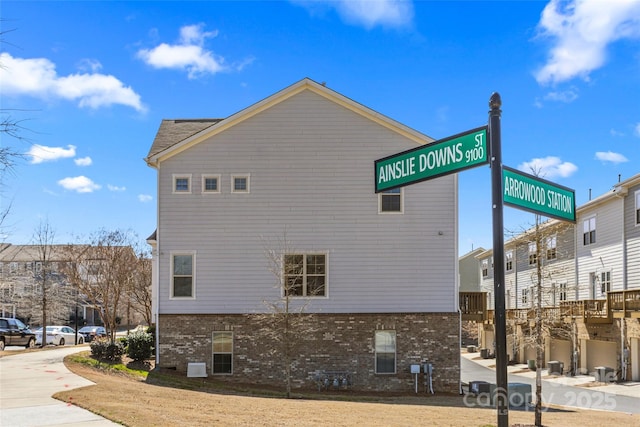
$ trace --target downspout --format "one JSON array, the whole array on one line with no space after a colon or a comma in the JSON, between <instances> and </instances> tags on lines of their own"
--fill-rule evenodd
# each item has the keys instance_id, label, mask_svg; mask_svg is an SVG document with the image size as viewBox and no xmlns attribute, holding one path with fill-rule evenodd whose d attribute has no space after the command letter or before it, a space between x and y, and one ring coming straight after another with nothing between
<instances>
[{"instance_id":1,"label":"downspout","mask_svg":"<svg viewBox=\"0 0 640 427\"><path fill-rule=\"evenodd\" d=\"M455 215L454 216L455 220L454 227L454 254L456 254L456 261L454 267L454 278L457 278L457 286L454 286L454 300L459 318L458 324L459 328L458 339L459 337L458 353L459 379L459 394L463 395L461 372L460 353L462 346L462 312L459 303L459 288L460 284L459 261L457 256L459 248L458 247L458 233L459 235L458 226L459 219L458 202L458 174L454 174L454 185L455 189L454 208ZM433 390L431 390L432 394Z\"/></svg>"}]
</instances>

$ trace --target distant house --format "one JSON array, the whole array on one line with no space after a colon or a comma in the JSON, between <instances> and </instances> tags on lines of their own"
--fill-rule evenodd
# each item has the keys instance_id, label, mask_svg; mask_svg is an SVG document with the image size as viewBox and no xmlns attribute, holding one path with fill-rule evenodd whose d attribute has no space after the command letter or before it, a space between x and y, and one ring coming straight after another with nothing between
<instances>
[{"instance_id":1,"label":"distant house","mask_svg":"<svg viewBox=\"0 0 640 427\"><path fill-rule=\"evenodd\" d=\"M428 362L434 365L434 388L439 391L459 392L459 337L457 242L457 183L454 175L379 194L374 193L374 160L427 143L432 139L311 80L304 79L225 119L163 120L145 162L157 170L157 230L148 240L154 249L153 313L157 328L157 365L186 371L190 363L205 363L207 373L226 381L281 384L285 368L264 321L276 301L288 300L292 310L307 320L291 368L296 387L312 387L320 372L347 372L353 387L365 390L414 390L411 366Z\"/></svg>"},{"instance_id":2,"label":"distant house","mask_svg":"<svg viewBox=\"0 0 640 427\"><path fill-rule=\"evenodd\" d=\"M554 324L553 333L545 338L545 361L555 360L563 362L567 370L593 372L599 367L611 368L618 379L640 381L640 273L640 173L626 180L615 184L610 191L576 208L576 225L550 220L540 225L538 242L533 227L505 242L505 281L508 328L507 345L510 356L521 362L534 358L535 351L521 339L530 333L531 308L535 307L538 263L543 268L542 283L542 306L546 308L547 319ZM490 294L493 288L493 250L488 250L477 255L478 263L482 276L481 291L486 292L488 309L493 309L493 298ZM491 348L494 338L492 316L485 316L480 338L481 345Z\"/></svg>"}]
</instances>

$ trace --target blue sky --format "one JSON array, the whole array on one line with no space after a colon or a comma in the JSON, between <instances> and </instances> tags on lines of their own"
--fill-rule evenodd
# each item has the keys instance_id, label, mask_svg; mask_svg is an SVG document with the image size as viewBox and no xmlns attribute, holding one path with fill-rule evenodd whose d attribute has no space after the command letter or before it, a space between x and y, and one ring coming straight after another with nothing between
<instances>
[{"instance_id":1,"label":"blue sky","mask_svg":"<svg viewBox=\"0 0 640 427\"><path fill-rule=\"evenodd\" d=\"M30 243L37 225L47 220L61 244L103 229L131 229L144 240L156 227L155 172L143 162L162 118L224 118L307 76L350 98L438 140L488 123L488 99L496 90L502 97L502 148L504 165L530 172L532 167L550 181L575 189L578 206L610 189L618 181L640 173L640 0L549 1L346 1L59 2L3 1L1 10L0 87L2 117L20 121L22 141L3 135L0 143L26 155L3 180L1 208L12 207L2 226L2 240L17 244ZM490 169L485 166L459 173L460 255L480 246L492 247ZM504 207L505 228L517 231L534 223L533 214Z\"/></svg>"}]
</instances>

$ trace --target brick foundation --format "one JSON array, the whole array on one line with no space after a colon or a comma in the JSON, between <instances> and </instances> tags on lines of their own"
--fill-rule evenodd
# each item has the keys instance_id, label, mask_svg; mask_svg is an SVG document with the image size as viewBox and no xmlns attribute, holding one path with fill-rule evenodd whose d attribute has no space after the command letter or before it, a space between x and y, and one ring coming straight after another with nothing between
<instances>
[{"instance_id":1,"label":"brick foundation","mask_svg":"<svg viewBox=\"0 0 640 427\"><path fill-rule=\"evenodd\" d=\"M349 372L353 389L371 391L389 391L398 392L414 390L415 377L410 371L410 365L427 361L434 365L433 388L435 392L459 393L460 372L460 325L458 313L413 313L409 314L323 314L305 315L305 323L294 342L296 346L292 363L293 388L316 387L316 372L324 370ZM158 322L159 340L159 366L174 368L185 373L189 362L205 362L210 375L212 364L212 331L233 331L233 375L215 375L218 380L234 382L285 386L284 362L280 350L273 343L272 330L265 327L264 315L186 315L161 315ZM375 374L374 332L384 330L396 330L396 374ZM425 392L424 376L420 374L419 390Z\"/></svg>"}]
</instances>

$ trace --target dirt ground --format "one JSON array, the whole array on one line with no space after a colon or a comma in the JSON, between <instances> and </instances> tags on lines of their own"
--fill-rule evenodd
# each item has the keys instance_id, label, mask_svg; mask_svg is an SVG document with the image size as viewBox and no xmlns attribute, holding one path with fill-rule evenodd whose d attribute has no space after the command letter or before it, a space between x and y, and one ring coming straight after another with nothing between
<instances>
[{"instance_id":1,"label":"dirt ground","mask_svg":"<svg viewBox=\"0 0 640 427\"><path fill-rule=\"evenodd\" d=\"M252 396L250 392L214 391L209 380L186 378L184 374L174 373L150 374L146 381L119 374L101 372L83 365L66 362L70 370L96 383L96 385L58 393L53 397L87 409L119 423L132 427L167 426L320 426L447 426L485 427L497 425L497 414L495 409L468 407L470 400L458 395L405 395L401 396L357 395L352 392L337 393L332 395L313 393L303 398L288 399ZM640 425L640 415L581 410L564 410L551 408L542 415L543 424L548 427L561 426L600 427L608 425ZM512 426L526 426L534 424L534 412L510 410L509 421ZM188 390L165 386L173 381L178 382Z\"/></svg>"}]
</instances>

